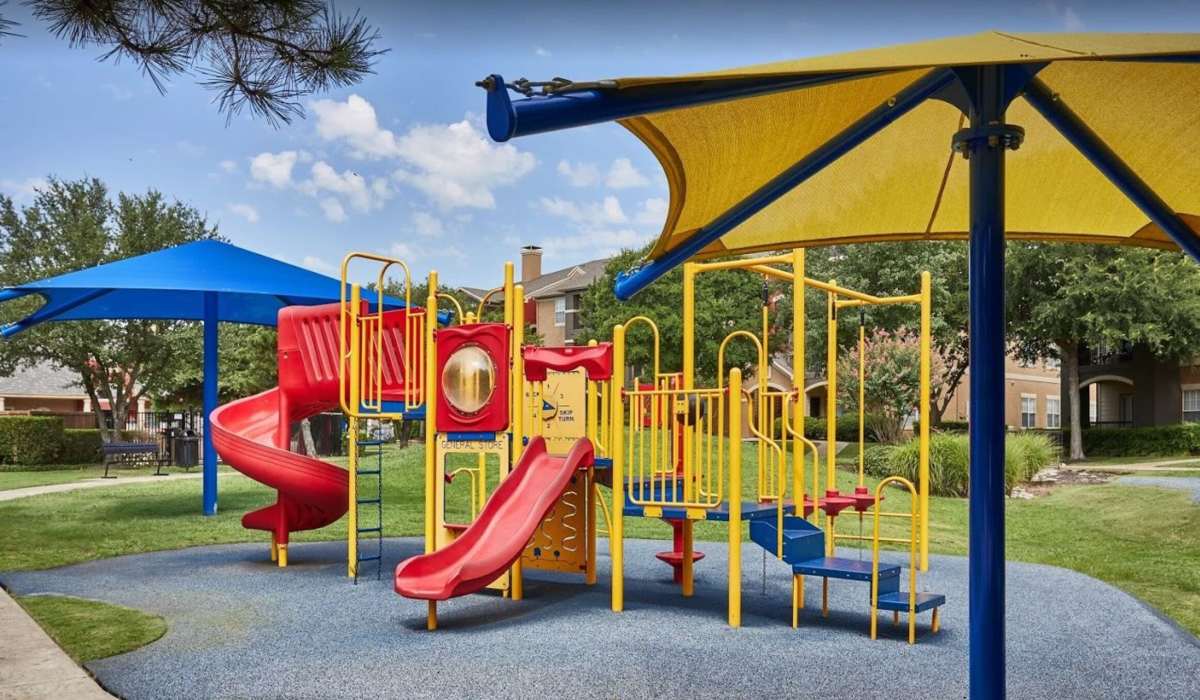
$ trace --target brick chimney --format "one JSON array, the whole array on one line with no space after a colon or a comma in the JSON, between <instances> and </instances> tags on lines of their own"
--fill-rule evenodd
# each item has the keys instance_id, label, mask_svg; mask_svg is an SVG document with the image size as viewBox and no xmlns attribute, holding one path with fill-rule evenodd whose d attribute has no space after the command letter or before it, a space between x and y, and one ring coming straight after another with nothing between
<instances>
[{"instance_id":1,"label":"brick chimney","mask_svg":"<svg viewBox=\"0 0 1200 700\"><path fill-rule=\"evenodd\" d=\"M527 282L542 275L541 261L542 259L542 248L535 245L528 245L521 248L521 273L520 280L522 283Z\"/></svg>"}]
</instances>

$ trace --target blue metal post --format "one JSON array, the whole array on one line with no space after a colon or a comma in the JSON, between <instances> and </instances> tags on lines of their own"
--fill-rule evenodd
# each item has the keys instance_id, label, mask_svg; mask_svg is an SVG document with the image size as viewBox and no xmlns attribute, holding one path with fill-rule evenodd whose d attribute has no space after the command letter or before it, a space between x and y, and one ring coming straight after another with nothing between
<instances>
[{"instance_id":1,"label":"blue metal post","mask_svg":"<svg viewBox=\"0 0 1200 700\"><path fill-rule=\"evenodd\" d=\"M203 351L204 372L203 377L203 509L204 515L215 515L217 511L217 456L213 447L210 414L217 407L218 395L218 295L214 292L204 292Z\"/></svg>"},{"instance_id":2,"label":"blue metal post","mask_svg":"<svg viewBox=\"0 0 1200 700\"><path fill-rule=\"evenodd\" d=\"M969 687L972 700L1005 697L1005 611L1004 482L1005 316L1004 277L1005 233L1005 148L977 138L969 143L970 220L969 243L970 436L969 551ZM1003 125L1007 103L1001 67L980 67L970 117L972 129Z\"/></svg>"}]
</instances>

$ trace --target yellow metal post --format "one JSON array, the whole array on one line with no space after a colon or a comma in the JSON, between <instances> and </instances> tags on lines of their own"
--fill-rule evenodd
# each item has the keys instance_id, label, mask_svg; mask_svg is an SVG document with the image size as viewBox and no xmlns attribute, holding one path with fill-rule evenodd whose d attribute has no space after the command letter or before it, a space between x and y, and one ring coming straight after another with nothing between
<instances>
[{"instance_id":1,"label":"yellow metal post","mask_svg":"<svg viewBox=\"0 0 1200 700\"><path fill-rule=\"evenodd\" d=\"M625 371L625 329L623 325L615 325L613 332L613 375L610 394L611 406L610 410L611 426L609 437L610 454L612 461L612 516L609 524L610 556L612 573L611 596L611 607L614 612L621 612L623 608L623 520L625 479L624 470L625 451L624 446L624 415L622 399Z\"/></svg>"},{"instance_id":2,"label":"yellow metal post","mask_svg":"<svg viewBox=\"0 0 1200 700\"><path fill-rule=\"evenodd\" d=\"M863 320L862 312L860 309L860 316L858 346L858 443L858 481L857 486L865 486L865 368L866 364L865 357L865 324Z\"/></svg>"},{"instance_id":3,"label":"yellow metal post","mask_svg":"<svg viewBox=\"0 0 1200 700\"><path fill-rule=\"evenodd\" d=\"M510 383L510 392L513 402L510 421L513 427L512 462L515 466L524 449L523 405L524 401L524 380L522 346L525 321L524 316L524 306L523 285L515 284L512 288L512 375ZM510 597L514 600L521 600L523 596L523 578L521 557L517 557L511 569Z\"/></svg>"},{"instance_id":4,"label":"yellow metal post","mask_svg":"<svg viewBox=\"0 0 1200 700\"><path fill-rule=\"evenodd\" d=\"M585 573L585 581L588 586L597 583L596 565L597 561L597 504L599 495L598 486L595 481L594 466L587 471L587 485L588 491L586 521L586 541L587 553ZM586 434L598 455L598 396L596 380L588 376L586 387ZM588 342L589 347L597 347L597 341L593 339Z\"/></svg>"},{"instance_id":5,"label":"yellow metal post","mask_svg":"<svg viewBox=\"0 0 1200 700\"><path fill-rule=\"evenodd\" d=\"M511 327L513 323L513 306L514 264L510 261L506 261L504 265L503 289L504 301L504 323Z\"/></svg>"},{"instance_id":6,"label":"yellow metal post","mask_svg":"<svg viewBox=\"0 0 1200 700\"><path fill-rule=\"evenodd\" d=\"M741 497L742 484L741 463L741 420L742 376L739 368L732 368L729 374L729 390L727 398L729 406L729 490L728 505L729 509L728 532L728 624L732 627L740 627L741 619Z\"/></svg>"},{"instance_id":7,"label":"yellow metal post","mask_svg":"<svg viewBox=\"0 0 1200 700\"><path fill-rule=\"evenodd\" d=\"M436 630L438 626L437 609L437 602L432 600L427 602L427 630L432 631Z\"/></svg>"},{"instance_id":8,"label":"yellow metal post","mask_svg":"<svg viewBox=\"0 0 1200 700\"><path fill-rule=\"evenodd\" d=\"M437 402L433 400L425 400L425 462L426 469L425 490L425 552L429 553L435 550L441 517L436 508L437 479L441 477L436 448L437 440ZM428 398L433 398L437 384L436 350L437 302L438 277L436 271L430 270L428 277L428 293L426 305L425 344L425 390ZM430 608L432 624L436 625L436 609ZM351 375L356 377L357 373Z\"/></svg>"},{"instance_id":9,"label":"yellow metal post","mask_svg":"<svg viewBox=\"0 0 1200 700\"><path fill-rule=\"evenodd\" d=\"M693 263L685 263L683 285L683 390L689 391L695 388L695 281L698 267ZM692 596L694 591L694 555L693 520L685 519L682 524L682 549L681 594L686 597ZM694 500L694 490L692 481L694 461L692 437L692 428L686 420L683 427L684 453L684 499L688 501ZM657 348L654 384L658 381L657 373L660 369L657 365ZM655 341L657 345L657 329Z\"/></svg>"},{"instance_id":10,"label":"yellow metal post","mask_svg":"<svg viewBox=\"0 0 1200 700\"><path fill-rule=\"evenodd\" d=\"M358 419L352 416L348 420L348 431L349 435L348 444L348 497L349 501L348 518L348 576L352 578L356 577L357 563L357 483L358 457Z\"/></svg>"},{"instance_id":11,"label":"yellow metal post","mask_svg":"<svg viewBox=\"0 0 1200 700\"><path fill-rule=\"evenodd\" d=\"M826 491L836 490L836 451L837 396L837 316L836 295L830 291L827 295L827 357L826 362L827 382L826 419L827 423L826 468ZM834 551L833 524L833 516L826 514L826 556L832 556ZM829 285L836 285L836 281L831 281ZM820 494L814 494L815 499Z\"/></svg>"},{"instance_id":12,"label":"yellow metal post","mask_svg":"<svg viewBox=\"0 0 1200 700\"><path fill-rule=\"evenodd\" d=\"M931 276L927 270L921 273L920 312L920 390L918 411L919 419L919 481L920 521L919 544L921 571L927 571L929 566L929 472L931 408L930 404L931 384Z\"/></svg>"},{"instance_id":13,"label":"yellow metal post","mask_svg":"<svg viewBox=\"0 0 1200 700\"><path fill-rule=\"evenodd\" d=\"M805 275L805 255L803 249L795 249L792 255L793 277L792 282L793 304L792 372L793 376L793 389L796 393L796 405L793 412L793 431L795 435L803 435L807 398L805 392L805 287L803 282ZM804 518L803 503L804 499L803 468L804 452L798 438L793 438L793 460L797 460L793 470L793 497L797 517ZM798 585L803 586L802 578Z\"/></svg>"}]
</instances>

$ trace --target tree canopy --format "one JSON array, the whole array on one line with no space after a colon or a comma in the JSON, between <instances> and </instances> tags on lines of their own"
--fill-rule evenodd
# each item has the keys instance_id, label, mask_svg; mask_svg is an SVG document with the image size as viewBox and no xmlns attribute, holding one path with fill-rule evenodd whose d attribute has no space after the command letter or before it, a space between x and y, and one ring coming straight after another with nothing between
<instances>
[{"instance_id":1,"label":"tree canopy","mask_svg":"<svg viewBox=\"0 0 1200 700\"><path fill-rule=\"evenodd\" d=\"M321 0L108 0L102 3L83 0L28 0L36 18L46 23L52 33L77 47L102 47L101 60L132 60L162 93L171 77L184 74L195 75L202 86L215 92L220 111L229 119L245 109L271 123L286 123L304 113L299 100L312 93L356 84L372 71L373 62L384 51L374 48L380 35L361 15L342 16ZM12 21L0 17L0 34L14 35Z\"/></svg>"},{"instance_id":2,"label":"tree canopy","mask_svg":"<svg viewBox=\"0 0 1200 700\"><path fill-rule=\"evenodd\" d=\"M1067 386L1071 431L1071 459L1083 459L1079 397L1078 353L1081 346L1124 341L1145 345L1161 358L1180 358L1194 354L1200 343L1200 267L1181 253L1134 248L1076 244L1016 243L1007 246L1007 313L1011 348L1021 358L1060 357Z\"/></svg>"},{"instance_id":3,"label":"tree canopy","mask_svg":"<svg viewBox=\"0 0 1200 700\"><path fill-rule=\"evenodd\" d=\"M191 241L217 237L217 231L195 209L178 202L169 203L156 190L140 195L118 194L114 203L105 185L97 179L65 181L52 178L36 195L32 204L18 210L11 199L0 195L0 285L12 286ZM0 371L8 373L46 360L74 371L95 407L106 401L115 415L122 416L141 396L173 391L180 364L188 361L191 342L181 323L157 320L74 321L41 324L0 344ZM0 305L0 321L14 321L32 312L39 304L35 295Z\"/></svg>"}]
</instances>

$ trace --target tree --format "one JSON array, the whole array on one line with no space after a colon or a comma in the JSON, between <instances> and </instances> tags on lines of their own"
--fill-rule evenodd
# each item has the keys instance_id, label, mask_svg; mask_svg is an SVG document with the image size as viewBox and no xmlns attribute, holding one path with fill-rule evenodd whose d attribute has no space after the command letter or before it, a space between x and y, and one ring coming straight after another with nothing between
<instances>
[{"instance_id":1,"label":"tree","mask_svg":"<svg viewBox=\"0 0 1200 700\"><path fill-rule=\"evenodd\" d=\"M10 198L0 196L0 284L15 285L191 241L218 236L216 232L196 210L181 203L168 203L153 189L142 196L119 194L115 203L110 200L107 188L97 179L63 181L51 178L48 185L38 191L32 204L18 211ZM158 393L177 372L178 363L187 356L187 338L178 322L153 320L60 322L41 324L0 344L0 371L10 372L45 360L75 371L94 407L106 399L114 417L123 417L142 395ZM39 303L27 297L0 305L0 318L10 322L29 314ZM100 421L104 439L112 439L107 427Z\"/></svg>"},{"instance_id":2,"label":"tree","mask_svg":"<svg viewBox=\"0 0 1200 700\"><path fill-rule=\"evenodd\" d=\"M932 279L931 340L934 355L939 358L944 370L931 399L931 412L938 420L943 415L967 371L969 362L967 265L966 244L962 242L901 242L865 244L811 249L806 254L806 273L809 278L825 280L836 279L841 286L880 296L910 295L919 291L920 272L930 271ZM826 295L818 290L809 290L807 303L810 314L806 330L807 366L818 371L825 367L826 327L823 323ZM868 331L884 330L894 333L919 329L919 312L916 305L868 306L865 311ZM839 325L839 345L852 348L857 342L857 323L845 322ZM816 308L823 309L815 324L813 312Z\"/></svg>"},{"instance_id":3,"label":"tree","mask_svg":"<svg viewBox=\"0 0 1200 700\"><path fill-rule=\"evenodd\" d=\"M877 329L866 338L865 349L864 414L875 417L875 423L866 426L880 442L891 443L898 442L908 419L919 406L920 390L920 349L919 334L909 331L891 333ZM842 355L838 363L837 375L839 399L847 406L859 407L859 353L856 345L851 352ZM935 353L931 358L931 395L936 394L945 380L946 374L939 357Z\"/></svg>"},{"instance_id":4,"label":"tree","mask_svg":"<svg viewBox=\"0 0 1200 700\"><path fill-rule=\"evenodd\" d=\"M682 268L676 268L628 301L619 302L612 291L616 275L636 266L646 251L623 251L606 265L604 275L586 289L582 297L583 339L611 340L613 326L643 314L657 323L661 338L661 368L665 373L682 370ZM697 380L713 381L717 374L718 348L723 339L735 330L744 330L760 336L764 279L761 275L739 270L704 272L696 277L695 300L696 324L695 363ZM632 326L627 337L626 363L637 368L642 377L649 377L653 360L650 334L643 324ZM772 354L789 348L791 324L790 299L784 298L770 314L769 350ZM731 341L726 349L726 372L733 366L748 372L757 364L756 351L749 342ZM772 284L769 295L773 298L781 296L781 285Z\"/></svg>"},{"instance_id":5,"label":"tree","mask_svg":"<svg viewBox=\"0 0 1200 700\"><path fill-rule=\"evenodd\" d=\"M1180 253L1133 248L1072 244L1016 243L1007 246L1007 309L1010 338L1017 356L1027 360L1058 356L1066 379L1070 420L1070 460L1083 459L1079 393L1078 356L1080 346L1124 341L1145 344L1160 358L1179 358L1192 355L1200 345L1200 269Z\"/></svg>"},{"instance_id":6,"label":"tree","mask_svg":"<svg viewBox=\"0 0 1200 700\"><path fill-rule=\"evenodd\" d=\"M224 402L251 395L269 389L277 384L276 328L242 324L222 323L219 332L219 401ZM156 383L158 390L154 395L156 406L193 407L201 404L203 388L203 327L199 324L186 324L178 329L183 353L172 366L170 375Z\"/></svg>"},{"instance_id":7,"label":"tree","mask_svg":"<svg viewBox=\"0 0 1200 700\"><path fill-rule=\"evenodd\" d=\"M216 92L220 110L230 119L245 108L275 124L303 115L300 99L313 93L356 84L372 71L373 62L383 51L373 48L380 35L361 16L341 17L319 0L113 0L100 2L80 0L28 0L36 18L47 23L51 32L74 46L107 48L100 60L132 60L162 93L169 79L179 74L197 74L201 85ZM13 25L0 18L0 34Z\"/></svg>"}]
</instances>

